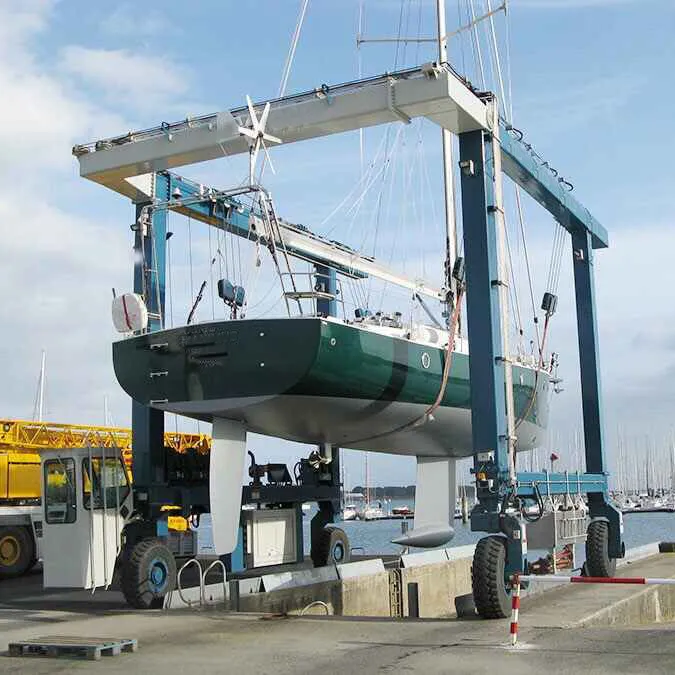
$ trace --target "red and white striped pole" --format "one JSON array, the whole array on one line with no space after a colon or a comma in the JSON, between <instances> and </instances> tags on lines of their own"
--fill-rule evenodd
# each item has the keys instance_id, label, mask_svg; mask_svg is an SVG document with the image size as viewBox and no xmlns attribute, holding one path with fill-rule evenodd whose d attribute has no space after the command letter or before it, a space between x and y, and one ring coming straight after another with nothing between
<instances>
[{"instance_id":1,"label":"red and white striped pole","mask_svg":"<svg viewBox=\"0 0 675 675\"><path fill-rule=\"evenodd\" d=\"M540 576L536 575L520 575L517 581L567 583L579 583L592 584L596 583L609 584L662 585L675 585L675 578L653 578L631 577L597 577L575 576L553 575Z\"/></svg>"},{"instance_id":2,"label":"red and white striped pole","mask_svg":"<svg viewBox=\"0 0 675 675\"><path fill-rule=\"evenodd\" d=\"M512 584L512 611L510 629L511 646L515 646L517 643L521 582L566 583L595 584L652 585L675 585L675 578L616 577L597 577L550 575L541 576L535 575L515 575Z\"/></svg>"},{"instance_id":3,"label":"red and white striped pole","mask_svg":"<svg viewBox=\"0 0 675 675\"><path fill-rule=\"evenodd\" d=\"M512 611L510 629L511 646L515 646L517 642L518 624L518 619L520 604L520 592L521 586L520 581L521 577L516 574L512 592Z\"/></svg>"}]
</instances>

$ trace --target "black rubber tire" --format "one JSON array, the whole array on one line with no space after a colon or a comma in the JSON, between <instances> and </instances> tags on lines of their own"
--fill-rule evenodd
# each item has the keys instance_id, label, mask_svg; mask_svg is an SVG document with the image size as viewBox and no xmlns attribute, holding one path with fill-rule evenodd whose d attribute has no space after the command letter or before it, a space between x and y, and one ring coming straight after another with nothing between
<instances>
[{"instance_id":1,"label":"black rubber tire","mask_svg":"<svg viewBox=\"0 0 675 675\"><path fill-rule=\"evenodd\" d=\"M340 564L349 562L351 558L351 552L349 540L344 530L336 527L326 526L320 532L319 541L313 542L312 551L312 560L315 567L321 567L332 564Z\"/></svg>"},{"instance_id":2,"label":"black rubber tire","mask_svg":"<svg viewBox=\"0 0 675 675\"><path fill-rule=\"evenodd\" d=\"M474 602L478 615L485 619L499 619L509 617L511 610L511 600L505 584L506 540L503 536L493 535L480 539L475 549L472 566L472 585Z\"/></svg>"},{"instance_id":3,"label":"black rubber tire","mask_svg":"<svg viewBox=\"0 0 675 675\"><path fill-rule=\"evenodd\" d=\"M177 574L175 557L159 539L141 539L129 550L123 553L120 574L120 583L123 594L128 604L132 607L138 609L162 608L164 596L175 588ZM157 570L161 571L162 582L154 583L151 574Z\"/></svg>"},{"instance_id":4,"label":"black rubber tire","mask_svg":"<svg viewBox=\"0 0 675 675\"><path fill-rule=\"evenodd\" d=\"M35 544L32 533L26 526L2 526L0 530L0 578L11 578L23 575L33 567L36 561Z\"/></svg>"},{"instance_id":5,"label":"black rubber tire","mask_svg":"<svg viewBox=\"0 0 675 675\"><path fill-rule=\"evenodd\" d=\"M587 576L594 577L611 577L615 576L616 570L616 559L610 558L608 553L609 535L609 525L606 521L600 520L593 520L589 525L587 531L587 536L585 549L586 553L586 565Z\"/></svg>"}]
</instances>

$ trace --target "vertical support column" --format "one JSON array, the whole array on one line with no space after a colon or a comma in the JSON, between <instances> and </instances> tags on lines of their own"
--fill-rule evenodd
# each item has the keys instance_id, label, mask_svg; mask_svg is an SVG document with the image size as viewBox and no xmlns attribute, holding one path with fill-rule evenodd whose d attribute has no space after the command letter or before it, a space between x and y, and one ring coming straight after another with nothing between
<instances>
[{"instance_id":1,"label":"vertical support column","mask_svg":"<svg viewBox=\"0 0 675 675\"><path fill-rule=\"evenodd\" d=\"M310 547L312 559L316 554L316 542L320 541L321 533L326 524L333 523L340 508L339 501L332 500L318 502L319 510L312 519L310 529ZM337 275L335 269L317 263L314 267L315 273L315 286L337 297ZM329 448L323 448L322 453L330 452L332 459L330 466L331 478L331 484L339 496L340 484L340 449L336 445ZM337 316L337 300L317 299L316 305L317 313L321 316Z\"/></svg>"},{"instance_id":2,"label":"vertical support column","mask_svg":"<svg viewBox=\"0 0 675 675\"><path fill-rule=\"evenodd\" d=\"M495 214L494 164L492 143L486 141L483 131L467 132L459 135L464 249L466 262L468 335L470 346L470 371L472 438L476 469L478 469L478 453L493 452L499 484L508 478L508 454L505 388L505 375L501 313L501 285L506 281L499 278L498 241L497 222ZM472 529L498 532L499 494L479 494L479 509L472 514Z\"/></svg>"},{"instance_id":3,"label":"vertical support column","mask_svg":"<svg viewBox=\"0 0 675 675\"><path fill-rule=\"evenodd\" d=\"M164 313L166 262L166 210L152 212L152 216L145 232L140 227L135 234L134 292L144 295L149 314L149 332L162 329ZM148 515L152 497L149 491L151 485L166 482L164 448L164 413L132 400L132 431L133 451L132 468L137 506ZM167 199L169 194L168 178L162 175L154 174L154 196L161 201ZM143 209L149 203L138 203L136 207L136 224Z\"/></svg>"},{"instance_id":4,"label":"vertical support column","mask_svg":"<svg viewBox=\"0 0 675 675\"><path fill-rule=\"evenodd\" d=\"M602 473L606 471L604 448L604 433L602 416L600 374L599 369L597 329L595 311L595 293L593 271L593 252L590 235L586 230L572 233L573 264L576 302L577 326L580 362L581 385L586 465L586 471L590 473Z\"/></svg>"},{"instance_id":5,"label":"vertical support column","mask_svg":"<svg viewBox=\"0 0 675 675\"><path fill-rule=\"evenodd\" d=\"M572 232L572 245L580 367L586 472L591 473L607 474L607 469L604 445L604 432L601 399L601 387L599 367L599 352L595 303L595 290L593 264L594 260L591 236L587 230L582 229ZM624 556L622 515L609 501L606 483L603 492L588 493L588 501L592 518L607 518L609 525L609 554L612 559Z\"/></svg>"}]
</instances>

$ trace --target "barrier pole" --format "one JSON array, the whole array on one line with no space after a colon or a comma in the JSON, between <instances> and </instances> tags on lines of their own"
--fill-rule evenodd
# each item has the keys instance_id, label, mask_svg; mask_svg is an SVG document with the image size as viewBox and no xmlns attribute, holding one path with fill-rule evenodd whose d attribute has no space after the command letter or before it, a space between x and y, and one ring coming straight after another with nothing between
<instances>
[{"instance_id":1,"label":"barrier pole","mask_svg":"<svg viewBox=\"0 0 675 675\"><path fill-rule=\"evenodd\" d=\"M511 646L515 646L517 642L518 624L518 619L520 604L520 591L521 587L520 580L520 576L516 576L512 592L512 611L510 629Z\"/></svg>"},{"instance_id":2,"label":"barrier pole","mask_svg":"<svg viewBox=\"0 0 675 675\"><path fill-rule=\"evenodd\" d=\"M521 582L564 583L599 584L638 585L675 585L675 578L616 577L595 577L552 575L515 575L512 584L512 611L510 629L510 640L511 646L516 646L518 634L518 620L520 605Z\"/></svg>"}]
</instances>

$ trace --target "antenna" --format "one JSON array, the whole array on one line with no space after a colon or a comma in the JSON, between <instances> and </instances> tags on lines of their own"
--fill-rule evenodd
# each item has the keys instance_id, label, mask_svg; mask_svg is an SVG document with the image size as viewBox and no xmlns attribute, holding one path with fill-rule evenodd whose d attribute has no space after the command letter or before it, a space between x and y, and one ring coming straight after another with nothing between
<instances>
[{"instance_id":1,"label":"antenna","mask_svg":"<svg viewBox=\"0 0 675 675\"><path fill-rule=\"evenodd\" d=\"M46 354L45 350L42 350L41 365L40 373L32 417L33 421L37 421L42 422L44 414L44 403L45 381L46 358Z\"/></svg>"}]
</instances>

